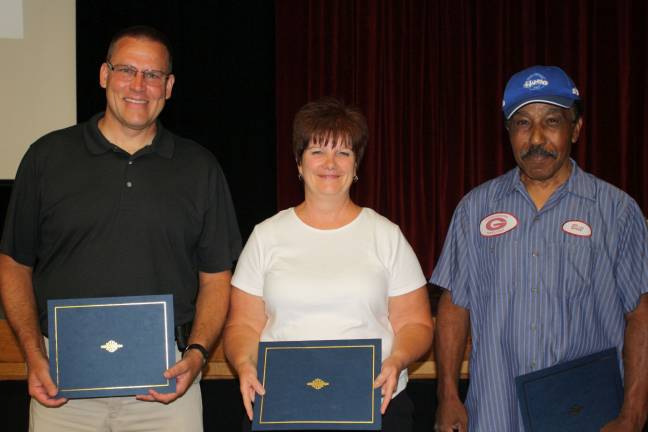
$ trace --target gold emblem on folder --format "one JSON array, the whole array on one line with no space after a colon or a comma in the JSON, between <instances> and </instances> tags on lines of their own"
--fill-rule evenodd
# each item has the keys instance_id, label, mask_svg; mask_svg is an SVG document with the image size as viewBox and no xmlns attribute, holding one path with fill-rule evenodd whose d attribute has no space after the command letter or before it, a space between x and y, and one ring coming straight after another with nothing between
<instances>
[{"instance_id":1,"label":"gold emblem on folder","mask_svg":"<svg viewBox=\"0 0 648 432\"><path fill-rule=\"evenodd\" d=\"M123 345L113 340L111 340L100 346L100 348L105 350L108 352L113 353L120 349L121 348L123 348Z\"/></svg>"},{"instance_id":2,"label":"gold emblem on folder","mask_svg":"<svg viewBox=\"0 0 648 432\"><path fill-rule=\"evenodd\" d=\"M325 387L329 385L329 383L319 378L317 378L306 384L307 385L317 390L320 390Z\"/></svg>"},{"instance_id":3,"label":"gold emblem on folder","mask_svg":"<svg viewBox=\"0 0 648 432\"><path fill-rule=\"evenodd\" d=\"M577 416L581 413L584 408L584 407L577 404L573 405L569 408L568 413L569 416Z\"/></svg>"}]
</instances>

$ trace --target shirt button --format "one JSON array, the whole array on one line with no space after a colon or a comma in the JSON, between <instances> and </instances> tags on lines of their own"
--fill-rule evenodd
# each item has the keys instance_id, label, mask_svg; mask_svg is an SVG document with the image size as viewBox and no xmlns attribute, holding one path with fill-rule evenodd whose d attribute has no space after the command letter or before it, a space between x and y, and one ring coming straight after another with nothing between
<instances>
[{"instance_id":1,"label":"shirt button","mask_svg":"<svg viewBox=\"0 0 648 432\"><path fill-rule=\"evenodd\" d=\"M533 257L537 257L539 256L539 252L537 251L533 251L532 254Z\"/></svg>"},{"instance_id":2,"label":"shirt button","mask_svg":"<svg viewBox=\"0 0 648 432\"><path fill-rule=\"evenodd\" d=\"M132 165L133 163L132 159L131 161L130 159L128 162L128 165Z\"/></svg>"},{"instance_id":3,"label":"shirt button","mask_svg":"<svg viewBox=\"0 0 648 432\"><path fill-rule=\"evenodd\" d=\"M532 361L530 367L532 368L530 369L535 369L536 367L536 362L534 361Z\"/></svg>"},{"instance_id":4,"label":"shirt button","mask_svg":"<svg viewBox=\"0 0 648 432\"><path fill-rule=\"evenodd\" d=\"M131 188L132 186L132 182L128 181L127 183L126 181L126 186L127 188Z\"/></svg>"},{"instance_id":5,"label":"shirt button","mask_svg":"<svg viewBox=\"0 0 648 432\"><path fill-rule=\"evenodd\" d=\"M538 288L536 287L534 287L530 290L534 293L537 293L538 292Z\"/></svg>"},{"instance_id":6,"label":"shirt button","mask_svg":"<svg viewBox=\"0 0 648 432\"><path fill-rule=\"evenodd\" d=\"M531 324L531 329L532 331L536 331L537 327L535 323L533 324Z\"/></svg>"}]
</instances>

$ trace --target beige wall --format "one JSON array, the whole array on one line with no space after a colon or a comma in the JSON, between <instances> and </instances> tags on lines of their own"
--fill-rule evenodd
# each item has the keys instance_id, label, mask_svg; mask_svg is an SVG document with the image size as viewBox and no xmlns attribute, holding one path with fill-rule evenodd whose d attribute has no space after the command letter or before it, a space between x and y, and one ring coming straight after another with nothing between
<instances>
[{"instance_id":1,"label":"beige wall","mask_svg":"<svg viewBox=\"0 0 648 432\"><path fill-rule=\"evenodd\" d=\"M0 179L13 179L19 162L29 145L37 138L50 131L74 124L76 120L75 0L23 0L24 39L0 39Z\"/></svg>"}]
</instances>

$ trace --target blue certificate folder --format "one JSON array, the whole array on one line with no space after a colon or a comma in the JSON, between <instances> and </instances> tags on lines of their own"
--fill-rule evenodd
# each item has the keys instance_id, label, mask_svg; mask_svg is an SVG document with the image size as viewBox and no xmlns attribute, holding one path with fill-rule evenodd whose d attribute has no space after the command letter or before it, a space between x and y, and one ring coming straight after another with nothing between
<instances>
[{"instance_id":1,"label":"blue certificate folder","mask_svg":"<svg viewBox=\"0 0 648 432\"><path fill-rule=\"evenodd\" d=\"M518 398L526 432L550 431L555 432L579 432L598 431L608 422L614 419L619 414L623 399L623 390L616 348L612 348L541 370L517 377L516 382Z\"/></svg>"},{"instance_id":2,"label":"blue certificate folder","mask_svg":"<svg viewBox=\"0 0 648 432\"><path fill-rule=\"evenodd\" d=\"M350 340L259 342L258 377L266 391L264 396L256 395L252 430L300 430L305 429L377 430L381 430L380 389L373 389L373 381L380 371L381 363L381 339L358 339Z\"/></svg>"},{"instance_id":3,"label":"blue certificate folder","mask_svg":"<svg viewBox=\"0 0 648 432\"><path fill-rule=\"evenodd\" d=\"M175 392L175 379L168 380L163 377L163 372L175 363L173 296L168 295L54 300L48 300L49 351L51 376L58 387L60 397L73 398L84 398L146 394L150 388L163 393Z\"/></svg>"}]
</instances>

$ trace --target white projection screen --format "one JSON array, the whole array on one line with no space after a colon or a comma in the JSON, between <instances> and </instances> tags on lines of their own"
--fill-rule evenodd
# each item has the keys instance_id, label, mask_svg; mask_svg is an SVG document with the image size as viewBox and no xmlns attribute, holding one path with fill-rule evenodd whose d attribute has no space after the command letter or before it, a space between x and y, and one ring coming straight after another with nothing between
<instances>
[{"instance_id":1,"label":"white projection screen","mask_svg":"<svg viewBox=\"0 0 648 432\"><path fill-rule=\"evenodd\" d=\"M13 180L18 166L24 153L33 141L47 132L74 124L76 120L76 80L75 27L75 0L0 0L0 79L0 180Z\"/></svg>"}]
</instances>

